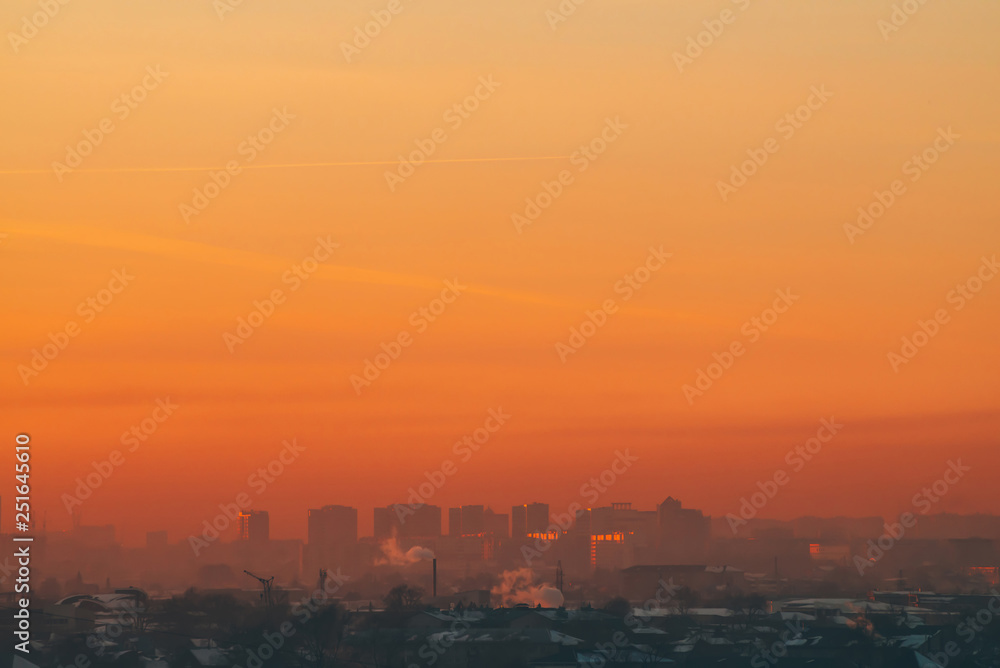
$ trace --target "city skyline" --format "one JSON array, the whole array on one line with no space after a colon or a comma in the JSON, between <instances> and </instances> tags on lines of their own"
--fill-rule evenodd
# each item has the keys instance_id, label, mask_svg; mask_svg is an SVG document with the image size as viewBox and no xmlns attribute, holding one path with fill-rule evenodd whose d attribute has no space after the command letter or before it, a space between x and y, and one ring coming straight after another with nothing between
<instances>
[{"instance_id":1,"label":"city skyline","mask_svg":"<svg viewBox=\"0 0 1000 668\"><path fill-rule=\"evenodd\" d=\"M634 2L561 14L556 6L409 5L382 28L367 9L314 2L292 7L268 0L229 8L155 0L130 8L95 0L93 17L66 4L36 27L37 0L11 0L5 14L11 35L1 80L23 100L0 110L8 134L0 171L5 205L0 217L0 278L8 287L0 391L8 433L30 433L34 443L33 507L53 529L73 524L63 495L114 456L113 473L78 507L87 522L113 522L134 542L150 513L162 513L172 534L190 531L219 504L258 490L263 479L247 480L295 441L303 448L258 498L292 535L307 531L298 508L341 502L367 508L402 499L450 461L455 471L431 500L441 506L477 500L507 507L543 486L552 506L566 506L625 449L640 460L611 491L612 496L649 507L664 489L715 516L725 514L782 468L791 478L765 510L771 516L897 514L957 458L974 469L940 502L942 512L1000 512L988 472L1000 467L997 347L1000 239L991 179L1000 97L992 29L998 8L982 1L894 16L893 5L850 0L830 6ZM823 419L845 425L802 469L786 455L815 437ZM467 32L439 24L440 11L477 27ZM498 426L489 411L511 416Z\"/></svg>"},{"instance_id":2,"label":"city skyline","mask_svg":"<svg viewBox=\"0 0 1000 668\"><path fill-rule=\"evenodd\" d=\"M636 668L649 665L775 668L981 668L1000 664L1000 376L1000 205L994 184L1000 153L1000 2L904 0L507 0L493 3L462 0L142 0L4 0L0 5L0 129L1 430L8 435L7 485L0 485L0 633L0 668Z\"/></svg>"},{"instance_id":3,"label":"city skyline","mask_svg":"<svg viewBox=\"0 0 1000 668\"><path fill-rule=\"evenodd\" d=\"M649 507L618 501L592 506L573 504L565 508L555 508L544 502L521 503L503 509L487 504L465 504L453 507L442 507L431 504L412 505L401 503L373 507L368 514L356 507L334 504L300 510L307 519L306 529L301 535L290 532L287 520L272 524L270 511L264 506L240 506L239 501L220 505L191 532L176 533L151 525L124 540L114 523L89 522L77 517L73 527L43 530L39 525L32 528L40 533L71 533L74 527L106 531L125 546L135 547L169 539L170 543L195 545L209 532L209 542L245 542L255 532L257 540L299 541L302 545L330 546L367 541L379 544L389 541L410 542L433 538L482 538L491 536L499 540L514 540L546 534L566 534L585 515L589 524L592 512L633 514L653 520L666 513L689 518L674 526L674 531L685 531L684 524L693 520L715 538L747 536L767 527L789 527L816 522L892 523L898 515L887 516L878 514L825 516L804 514L783 518L769 517L765 511L774 497L759 489L726 514L713 516L670 496ZM981 521L985 527L994 519L1000 527L1000 513L957 513L940 509L932 487L927 487L911 500L910 510L918 521L929 518L935 523L947 518L961 518L972 526ZM975 530L955 527L954 536L977 537ZM277 527L277 533L272 535L271 526ZM358 521L367 516L371 521Z\"/></svg>"}]
</instances>

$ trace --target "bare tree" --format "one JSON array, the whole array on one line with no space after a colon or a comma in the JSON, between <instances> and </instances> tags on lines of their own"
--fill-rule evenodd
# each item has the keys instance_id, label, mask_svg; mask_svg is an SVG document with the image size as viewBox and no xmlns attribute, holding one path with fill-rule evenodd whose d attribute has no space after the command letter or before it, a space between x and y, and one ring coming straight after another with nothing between
<instances>
[{"instance_id":1,"label":"bare tree","mask_svg":"<svg viewBox=\"0 0 1000 668\"><path fill-rule=\"evenodd\" d=\"M301 656L307 664L316 668L325 668L338 665L338 657L345 635L347 623L347 613L340 605L331 605L318 611L302 624L300 631L297 635L299 640L296 644L302 651Z\"/></svg>"},{"instance_id":2,"label":"bare tree","mask_svg":"<svg viewBox=\"0 0 1000 668\"><path fill-rule=\"evenodd\" d=\"M383 599L385 605L387 610L395 612L405 610L413 610L419 607L425 591L421 588L402 584L393 588Z\"/></svg>"}]
</instances>

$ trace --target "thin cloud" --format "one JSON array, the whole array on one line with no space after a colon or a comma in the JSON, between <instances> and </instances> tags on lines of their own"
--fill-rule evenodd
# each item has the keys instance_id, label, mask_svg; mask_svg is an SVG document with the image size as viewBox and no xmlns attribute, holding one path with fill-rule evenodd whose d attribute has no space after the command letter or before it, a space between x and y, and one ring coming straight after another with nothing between
<instances>
[{"instance_id":1,"label":"thin cloud","mask_svg":"<svg viewBox=\"0 0 1000 668\"><path fill-rule=\"evenodd\" d=\"M106 168L77 168L72 172L109 173L164 172L199 172L226 169L222 166L183 167L128 167ZM354 166L398 165L399 160L387 161L328 162L242 165L241 169L270 169ZM534 156L532 157L474 158L454 159L433 159L423 161L427 163L461 163L494 162L532 161L564 159L571 156ZM0 170L0 174L48 174L53 173L53 169L17 169L13 170Z\"/></svg>"},{"instance_id":2,"label":"thin cloud","mask_svg":"<svg viewBox=\"0 0 1000 668\"><path fill-rule=\"evenodd\" d=\"M27 225L4 221L8 234L33 237L63 243L144 253L170 259L180 258L203 263L222 265L275 274L283 273L297 259L211 245L197 242L146 235L109 229L66 225ZM320 265L314 275L323 280L345 283L357 283L427 289L440 289L443 280L452 276L434 277L332 264L328 262ZM513 290L468 282L467 292L517 303L528 303L565 310L583 310L595 307L591 301L568 300L564 298L540 293ZM673 322L698 320L698 313L629 304L622 307L632 316Z\"/></svg>"},{"instance_id":3,"label":"thin cloud","mask_svg":"<svg viewBox=\"0 0 1000 668\"><path fill-rule=\"evenodd\" d=\"M114 230L64 225L38 226L11 225L7 227L8 233L50 240L55 242L144 253L171 259L183 259L211 264L217 264L276 274L285 271L294 259L182 240L158 237ZM414 288L439 289L444 279L325 263L320 265L314 275L321 279L345 283L359 283ZM468 284L468 292L513 301L565 308L574 306L561 299L542 294L509 290L487 286Z\"/></svg>"}]
</instances>

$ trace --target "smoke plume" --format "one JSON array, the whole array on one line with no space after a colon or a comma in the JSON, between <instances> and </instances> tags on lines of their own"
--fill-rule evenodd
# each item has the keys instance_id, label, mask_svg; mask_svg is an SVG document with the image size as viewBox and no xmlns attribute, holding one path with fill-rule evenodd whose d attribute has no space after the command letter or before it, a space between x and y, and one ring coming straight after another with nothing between
<instances>
[{"instance_id":1,"label":"smoke plume","mask_svg":"<svg viewBox=\"0 0 1000 668\"><path fill-rule=\"evenodd\" d=\"M492 589L492 595L500 598L501 604L507 606L523 604L553 608L563 605L564 599L562 592L550 584L534 585L534 572L529 568L521 568L513 571L504 571L501 577L501 582Z\"/></svg>"},{"instance_id":2,"label":"smoke plume","mask_svg":"<svg viewBox=\"0 0 1000 668\"><path fill-rule=\"evenodd\" d=\"M380 548L385 558L376 559L375 565L381 565L404 566L433 559L434 555L433 551L427 548L420 546L414 546L403 552L400 547L396 538L392 537L380 543Z\"/></svg>"}]
</instances>

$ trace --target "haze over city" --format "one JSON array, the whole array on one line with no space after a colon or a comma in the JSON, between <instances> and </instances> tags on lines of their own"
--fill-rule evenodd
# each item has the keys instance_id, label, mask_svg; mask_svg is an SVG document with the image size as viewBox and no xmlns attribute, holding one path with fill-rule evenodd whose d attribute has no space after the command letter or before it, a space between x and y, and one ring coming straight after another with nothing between
<instances>
[{"instance_id":1,"label":"haze over city","mask_svg":"<svg viewBox=\"0 0 1000 668\"><path fill-rule=\"evenodd\" d=\"M0 556L0 595L13 608L74 620L34 629L34 641L61 649L36 665L64 665L123 600L157 617L152 628L193 637L191 648L143 635L113 643L146 668L200 665L236 665L244 635L279 626L299 593L350 573L354 619L343 588L326 603L340 638L368 644L369 623L392 634L465 609L528 605L583 612L533 621L586 645L654 594L662 567L690 590L658 629L670 637L669 661L683 662L697 626L713 626L743 659L758 615L849 619L886 665L933 656L956 629L950 616L986 606L985 597L998 580L1000 429L1000 233L996 192L1000 74L996 2L724 0L513 0L496 4L444 0L119 2L106 0L8 0L0 10L3 149L0 153L0 282L4 287L0 393L13 477L0 487L0 532L11 545L33 542L31 595L22 606ZM400 665L421 647L411 637L398 652L298 650L293 663ZM868 601L888 617L934 589L934 613L921 617L923 646L860 611ZM216 629L216 608L241 620L238 631ZM746 627L733 636L715 612L725 608ZM558 656L515 650L519 667ZM555 546L534 563L524 554L543 539ZM478 628L514 628L501 612ZM975 648L976 660L1000 651L1000 642ZM564 664L597 666L584 650ZM810 597L842 601L824 613ZM640 630L632 650L648 658ZM517 518L533 506L531 529Z\"/></svg>"}]
</instances>

